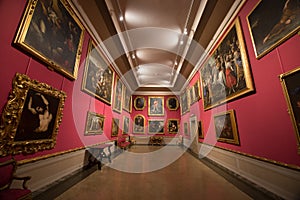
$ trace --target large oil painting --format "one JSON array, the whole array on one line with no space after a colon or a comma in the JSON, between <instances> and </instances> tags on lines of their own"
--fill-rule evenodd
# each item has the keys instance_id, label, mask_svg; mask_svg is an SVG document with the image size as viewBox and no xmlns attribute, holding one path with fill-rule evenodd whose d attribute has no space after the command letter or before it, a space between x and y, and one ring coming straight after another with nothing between
<instances>
[{"instance_id":1,"label":"large oil painting","mask_svg":"<svg viewBox=\"0 0 300 200\"><path fill-rule=\"evenodd\" d=\"M0 156L15 155L15 154L24 153L24 154L33 153L47 149L51 149L55 147L58 129L62 119L62 113L66 96L65 92L56 89L49 85L31 79L26 75L17 73L13 81L13 86L12 90L2 114L2 120L0 128Z\"/></svg>"},{"instance_id":2,"label":"large oil painting","mask_svg":"<svg viewBox=\"0 0 300 200\"><path fill-rule=\"evenodd\" d=\"M96 46L92 40L90 40L89 44L88 55L86 59L84 77L83 76L82 86L82 90L86 92L96 98L110 105L112 102L112 91L114 80L114 72L107 63L100 52L96 47Z\"/></svg>"},{"instance_id":3,"label":"large oil painting","mask_svg":"<svg viewBox=\"0 0 300 200\"><path fill-rule=\"evenodd\" d=\"M84 29L70 6L66 0L29 0L22 20L14 41L14 44L33 55L49 67L55 70L73 80L77 78L78 68L82 51L83 36Z\"/></svg>"},{"instance_id":4,"label":"large oil painting","mask_svg":"<svg viewBox=\"0 0 300 200\"><path fill-rule=\"evenodd\" d=\"M253 43L256 56L258 59L262 57L278 46L300 30L300 0L278 0L274 1L270 0L261 0L247 17L249 27L251 35L252 43Z\"/></svg>"},{"instance_id":5,"label":"large oil painting","mask_svg":"<svg viewBox=\"0 0 300 200\"><path fill-rule=\"evenodd\" d=\"M241 28L238 17L231 26L229 30L210 56L203 66L200 68L200 72L204 110L212 108L228 101L235 99L255 90L253 85L251 73L247 56Z\"/></svg>"}]
</instances>

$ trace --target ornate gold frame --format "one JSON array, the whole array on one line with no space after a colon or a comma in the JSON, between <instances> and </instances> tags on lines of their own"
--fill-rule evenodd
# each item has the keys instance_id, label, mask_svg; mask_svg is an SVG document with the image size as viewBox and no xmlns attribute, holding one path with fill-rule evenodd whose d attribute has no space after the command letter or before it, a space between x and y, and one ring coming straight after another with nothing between
<instances>
[{"instance_id":1,"label":"ornate gold frame","mask_svg":"<svg viewBox=\"0 0 300 200\"><path fill-rule=\"evenodd\" d=\"M148 122L148 134L162 134L162 136L165 132L164 121L163 119L149 119ZM161 127L163 128L159 130L158 128L160 127L154 127L155 130L152 130L151 127L151 123L156 123L156 122L159 123L159 126L164 125ZM162 130L162 132L159 131ZM156 125L158 124L154 124Z\"/></svg>"},{"instance_id":2,"label":"ornate gold frame","mask_svg":"<svg viewBox=\"0 0 300 200\"><path fill-rule=\"evenodd\" d=\"M144 97L142 96L136 96L134 100L134 108L137 110L143 110L144 109L146 105L146 101ZM139 106L136 105L139 103L139 99L142 99L143 103L143 105L139 107Z\"/></svg>"},{"instance_id":3,"label":"ornate gold frame","mask_svg":"<svg viewBox=\"0 0 300 200\"><path fill-rule=\"evenodd\" d=\"M123 92L124 93L123 96L123 110L128 111L126 112L131 113L132 109L132 97L129 89L124 85Z\"/></svg>"},{"instance_id":4,"label":"ornate gold frame","mask_svg":"<svg viewBox=\"0 0 300 200\"><path fill-rule=\"evenodd\" d=\"M281 85L284 92L284 94L288 107L288 112L292 121L296 136L298 148L298 154L300 154L300 130L299 132L300 126L300 109L298 104L300 104L300 86L299 82L300 74L300 67L282 74L279 76Z\"/></svg>"},{"instance_id":5,"label":"ornate gold frame","mask_svg":"<svg viewBox=\"0 0 300 200\"><path fill-rule=\"evenodd\" d=\"M183 115L188 112L190 111L190 95L189 90L187 87L182 94L180 96L180 107L181 115Z\"/></svg>"},{"instance_id":6,"label":"ornate gold frame","mask_svg":"<svg viewBox=\"0 0 300 200\"><path fill-rule=\"evenodd\" d=\"M123 86L124 88L122 81L121 83L121 79L117 76L116 77L114 92L113 107L113 111L117 111L116 112L120 113L122 112L123 96Z\"/></svg>"},{"instance_id":7,"label":"ornate gold frame","mask_svg":"<svg viewBox=\"0 0 300 200\"><path fill-rule=\"evenodd\" d=\"M148 116L163 116L164 114L164 97L154 96L149 96L148 99ZM154 104L153 106L152 102L153 104L155 100L158 100L159 101L158 104L159 107L155 111L153 108Z\"/></svg>"},{"instance_id":8,"label":"ornate gold frame","mask_svg":"<svg viewBox=\"0 0 300 200\"><path fill-rule=\"evenodd\" d=\"M136 115L135 115L133 123L133 133L138 134L144 134L145 132L145 122L146 124L145 119L145 117L143 115L139 114L138 114ZM143 122L142 126L138 125L136 125L136 119L138 118L142 118Z\"/></svg>"},{"instance_id":9,"label":"ornate gold frame","mask_svg":"<svg viewBox=\"0 0 300 200\"><path fill-rule=\"evenodd\" d=\"M105 116L101 115L101 114L89 111L88 110L87 115L85 129L85 135L94 135L103 134L104 126ZM94 121L94 119L96 120L98 121Z\"/></svg>"},{"instance_id":10,"label":"ornate gold frame","mask_svg":"<svg viewBox=\"0 0 300 200\"><path fill-rule=\"evenodd\" d=\"M14 155L21 153L27 154L54 148L56 141L57 132L62 120L64 104L66 97L65 92L56 89L44 83L41 83L36 80L32 80L26 75L17 73L13 79L12 90L8 98L8 100L2 114L0 130L0 156ZM40 117L29 112L30 102L32 98L31 94L47 97L48 101L47 104L48 110L52 117L45 131L37 131L34 127L29 125L33 124L33 120ZM31 119L27 116L33 117Z\"/></svg>"},{"instance_id":11,"label":"ornate gold frame","mask_svg":"<svg viewBox=\"0 0 300 200\"><path fill-rule=\"evenodd\" d=\"M14 44L38 58L39 60L48 65L47 67L55 70L73 80L77 78L78 68L80 63L80 59L82 51L83 38L84 34L84 29L72 9L67 0L59 0L53 3L53 0L49 1L29 0L20 26L16 36L14 40ZM57 15L58 12L61 15Z\"/></svg>"},{"instance_id":12,"label":"ornate gold frame","mask_svg":"<svg viewBox=\"0 0 300 200\"><path fill-rule=\"evenodd\" d=\"M129 134L130 121L129 117L124 115L123 117L123 121L122 134ZM127 130L125 130L125 123L127 119L128 123Z\"/></svg>"},{"instance_id":13,"label":"ornate gold frame","mask_svg":"<svg viewBox=\"0 0 300 200\"><path fill-rule=\"evenodd\" d=\"M179 133L180 128L179 119L168 119L168 132L171 134L175 134ZM174 120L177 124L176 126L176 130L172 130L173 128L171 124Z\"/></svg>"},{"instance_id":14,"label":"ornate gold frame","mask_svg":"<svg viewBox=\"0 0 300 200\"><path fill-rule=\"evenodd\" d=\"M224 112L214 115L214 124L217 140L217 141L232 144L239 145L239 139L237 127L234 110L229 110L225 112Z\"/></svg>"},{"instance_id":15,"label":"ornate gold frame","mask_svg":"<svg viewBox=\"0 0 300 200\"><path fill-rule=\"evenodd\" d=\"M111 137L117 137L119 133L120 127L119 129L120 125L119 127L120 123L118 122L121 121L117 118L112 118L112 123L111 127L112 125L111 133Z\"/></svg>"},{"instance_id":16,"label":"ornate gold frame","mask_svg":"<svg viewBox=\"0 0 300 200\"><path fill-rule=\"evenodd\" d=\"M166 101L168 109L172 111L176 111L179 107L179 103L177 97L168 97L167 102ZM170 100L171 100L174 99L176 104L176 106L174 107L170 106Z\"/></svg>"}]
</instances>

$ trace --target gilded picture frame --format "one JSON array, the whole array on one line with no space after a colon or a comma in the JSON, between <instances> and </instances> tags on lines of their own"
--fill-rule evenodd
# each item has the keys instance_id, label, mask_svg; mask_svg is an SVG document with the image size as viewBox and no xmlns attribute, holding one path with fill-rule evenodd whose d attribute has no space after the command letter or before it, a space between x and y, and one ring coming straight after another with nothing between
<instances>
[{"instance_id":1,"label":"gilded picture frame","mask_svg":"<svg viewBox=\"0 0 300 200\"><path fill-rule=\"evenodd\" d=\"M105 117L102 115L101 114L89 111L87 113L85 129L84 135L99 135L103 134L104 126Z\"/></svg>"},{"instance_id":2,"label":"gilded picture frame","mask_svg":"<svg viewBox=\"0 0 300 200\"><path fill-rule=\"evenodd\" d=\"M257 59L259 59L270 52L275 48L284 42L300 30L300 2L296 0L282 0L272 1L260 0L257 4L249 14L247 17L247 20L255 53Z\"/></svg>"},{"instance_id":3,"label":"gilded picture frame","mask_svg":"<svg viewBox=\"0 0 300 200\"><path fill-rule=\"evenodd\" d=\"M179 103L177 97L168 97L166 102L167 104L167 108L171 111L176 111L179 107Z\"/></svg>"},{"instance_id":4,"label":"gilded picture frame","mask_svg":"<svg viewBox=\"0 0 300 200\"><path fill-rule=\"evenodd\" d=\"M139 114L134 117L133 128L133 133L138 134L144 134L145 132L145 117L143 115Z\"/></svg>"},{"instance_id":5,"label":"gilded picture frame","mask_svg":"<svg viewBox=\"0 0 300 200\"><path fill-rule=\"evenodd\" d=\"M185 89L183 93L181 94L180 99L180 107L181 115L183 115L187 113L188 111L189 113L190 108L190 104L189 89Z\"/></svg>"},{"instance_id":6,"label":"gilded picture frame","mask_svg":"<svg viewBox=\"0 0 300 200\"><path fill-rule=\"evenodd\" d=\"M149 119L148 122L148 133L151 134L164 134L164 120L158 119Z\"/></svg>"},{"instance_id":7,"label":"gilded picture frame","mask_svg":"<svg viewBox=\"0 0 300 200\"><path fill-rule=\"evenodd\" d=\"M179 127L180 127L179 123L179 119L168 119L168 132L171 134L177 134L179 131Z\"/></svg>"},{"instance_id":8,"label":"gilded picture frame","mask_svg":"<svg viewBox=\"0 0 300 200\"><path fill-rule=\"evenodd\" d=\"M298 148L298 154L300 154L300 102L300 86L299 82L300 78L300 67L298 67L285 73L284 73L279 76L284 95L287 103L288 108L288 112L290 116L293 126L295 131Z\"/></svg>"},{"instance_id":9,"label":"gilded picture frame","mask_svg":"<svg viewBox=\"0 0 300 200\"><path fill-rule=\"evenodd\" d=\"M123 123L122 134L129 134L129 131L130 121L129 117L125 116L123 116Z\"/></svg>"},{"instance_id":10,"label":"gilded picture frame","mask_svg":"<svg viewBox=\"0 0 300 200\"><path fill-rule=\"evenodd\" d=\"M149 96L148 99L148 116L163 116L164 114L164 97L154 96Z\"/></svg>"},{"instance_id":11,"label":"gilded picture frame","mask_svg":"<svg viewBox=\"0 0 300 200\"><path fill-rule=\"evenodd\" d=\"M29 78L27 75L16 73L12 85L12 90L9 95L8 100L3 110L2 114L0 130L0 156L5 156L23 153L24 154L29 154L44 150L52 149L56 144L56 138L60 124L61 124L66 96L65 92L56 89L51 86Z\"/></svg>"},{"instance_id":12,"label":"gilded picture frame","mask_svg":"<svg viewBox=\"0 0 300 200\"><path fill-rule=\"evenodd\" d=\"M123 110L128 111L126 112L131 113L132 111L132 96L130 91L124 84L123 93L124 93L123 97L123 101L122 106L123 104Z\"/></svg>"},{"instance_id":13,"label":"gilded picture frame","mask_svg":"<svg viewBox=\"0 0 300 200\"><path fill-rule=\"evenodd\" d=\"M84 29L68 2L65 0L29 0L14 41L14 44L18 47L32 55L52 69L62 74L71 80L75 80L77 77L79 64L82 51L83 38L84 34Z\"/></svg>"},{"instance_id":14,"label":"gilded picture frame","mask_svg":"<svg viewBox=\"0 0 300 200\"><path fill-rule=\"evenodd\" d=\"M239 145L240 145L239 138L236 121L235 112L234 110L229 110L225 112L224 112L214 115L214 125L217 141L230 144Z\"/></svg>"},{"instance_id":15,"label":"gilded picture frame","mask_svg":"<svg viewBox=\"0 0 300 200\"><path fill-rule=\"evenodd\" d=\"M144 109L146 105L146 101L144 97L142 96L137 96L136 98L135 96L134 102L134 106L135 110L144 110Z\"/></svg>"},{"instance_id":16,"label":"gilded picture frame","mask_svg":"<svg viewBox=\"0 0 300 200\"><path fill-rule=\"evenodd\" d=\"M94 97L107 104L111 105L112 101L113 91L112 93L115 73L108 64L104 57L91 39L89 42L88 53L85 64L84 74L82 84L82 90L93 97Z\"/></svg>"},{"instance_id":17,"label":"gilded picture frame","mask_svg":"<svg viewBox=\"0 0 300 200\"><path fill-rule=\"evenodd\" d=\"M113 109L116 112L121 113L122 109L123 93L123 84L118 76L116 76L115 86L114 90L114 94Z\"/></svg>"},{"instance_id":18,"label":"gilded picture frame","mask_svg":"<svg viewBox=\"0 0 300 200\"><path fill-rule=\"evenodd\" d=\"M200 83L199 78L194 84L192 87L193 87L193 96L192 103L194 103L201 99L200 90Z\"/></svg>"},{"instance_id":19,"label":"gilded picture frame","mask_svg":"<svg viewBox=\"0 0 300 200\"><path fill-rule=\"evenodd\" d=\"M252 77L246 52L245 44L243 38L241 26L238 17L230 27L220 42L216 47L205 63L200 69L201 87L204 110L207 110L250 93L254 91L254 86L252 81Z\"/></svg>"},{"instance_id":20,"label":"gilded picture frame","mask_svg":"<svg viewBox=\"0 0 300 200\"><path fill-rule=\"evenodd\" d=\"M119 127L119 119L117 118L112 118L112 126L111 133L111 137L117 137L119 133L120 128Z\"/></svg>"}]
</instances>

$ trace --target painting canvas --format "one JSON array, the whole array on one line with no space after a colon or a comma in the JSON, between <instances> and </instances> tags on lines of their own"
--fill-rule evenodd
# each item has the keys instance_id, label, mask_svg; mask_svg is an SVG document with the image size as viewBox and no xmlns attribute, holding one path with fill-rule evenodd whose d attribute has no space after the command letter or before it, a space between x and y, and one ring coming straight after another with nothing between
<instances>
[{"instance_id":1,"label":"painting canvas","mask_svg":"<svg viewBox=\"0 0 300 200\"><path fill-rule=\"evenodd\" d=\"M280 79L281 83L284 93L286 101L287 101L288 109L294 128L298 145L298 154L300 154L300 103L300 81L299 83L300 77L300 67L280 75Z\"/></svg>"},{"instance_id":2,"label":"painting canvas","mask_svg":"<svg viewBox=\"0 0 300 200\"><path fill-rule=\"evenodd\" d=\"M129 117L125 116L123 116L123 132L121 133L126 134L130 133L129 132L130 121Z\"/></svg>"},{"instance_id":3,"label":"painting canvas","mask_svg":"<svg viewBox=\"0 0 300 200\"><path fill-rule=\"evenodd\" d=\"M148 133L151 134L164 134L164 120L156 120L158 119L154 120L150 119L149 121L148 119Z\"/></svg>"},{"instance_id":4,"label":"painting canvas","mask_svg":"<svg viewBox=\"0 0 300 200\"><path fill-rule=\"evenodd\" d=\"M253 43L256 56L258 59L262 57L278 46L300 30L300 0L278 0L274 1L270 0L261 0L247 17L248 25L250 30L252 42Z\"/></svg>"},{"instance_id":5,"label":"painting canvas","mask_svg":"<svg viewBox=\"0 0 300 200\"><path fill-rule=\"evenodd\" d=\"M114 80L114 72L106 62L103 57L99 51L96 47L94 43L90 40L89 45L88 54L86 59L84 77L83 76L82 86L82 90L96 98L110 105L112 101L112 91Z\"/></svg>"},{"instance_id":6,"label":"painting canvas","mask_svg":"<svg viewBox=\"0 0 300 200\"><path fill-rule=\"evenodd\" d=\"M210 109L221 104L235 99L251 92L255 90L252 82L252 78L246 52L245 45L243 39L239 18L237 18L232 25L229 30L205 63L200 69L200 73L202 90L202 94L203 104L204 110Z\"/></svg>"},{"instance_id":7,"label":"painting canvas","mask_svg":"<svg viewBox=\"0 0 300 200\"><path fill-rule=\"evenodd\" d=\"M143 110L145 108L146 102L145 98L142 96L137 96L134 100L134 108L137 110Z\"/></svg>"},{"instance_id":8,"label":"painting canvas","mask_svg":"<svg viewBox=\"0 0 300 200\"><path fill-rule=\"evenodd\" d=\"M144 134L145 132L145 119L143 115L138 114L138 116L137 114L134 118L133 131L133 133L140 133Z\"/></svg>"},{"instance_id":9,"label":"painting canvas","mask_svg":"<svg viewBox=\"0 0 300 200\"><path fill-rule=\"evenodd\" d=\"M167 106L170 111L176 111L178 109L179 105L177 97L169 97L167 100Z\"/></svg>"},{"instance_id":10,"label":"painting canvas","mask_svg":"<svg viewBox=\"0 0 300 200\"><path fill-rule=\"evenodd\" d=\"M202 121L198 121L198 142L199 140L199 139L203 139L204 137L203 130Z\"/></svg>"},{"instance_id":11,"label":"painting canvas","mask_svg":"<svg viewBox=\"0 0 300 200\"><path fill-rule=\"evenodd\" d=\"M239 139L236 122L235 118L235 114L234 110L230 110L222 113L220 113L214 116L214 123L217 140L218 141L231 144L239 145Z\"/></svg>"},{"instance_id":12,"label":"painting canvas","mask_svg":"<svg viewBox=\"0 0 300 200\"><path fill-rule=\"evenodd\" d=\"M84 30L82 26L66 0L29 0L22 20L14 41L17 46L28 52L47 65L47 67L51 68L71 79L77 79L78 68L82 51L83 36Z\"/></svg>"},{"instance_id":13,"label":"painting canvas","mask_svg":"<svg viewBox=\"0 0 300 200\"><path fill-rule=\"evenodd\" d=\"M57 132L62 119L62 113L64 106L66 95L63 91L60 91L44 83L41 83L36 80L32 80L26 75L17 73L14 78L12 91L4 108L2 115L2 124L0 127L0 156L12 155L22 153L26 154L29 153L34 153L42 150L55 148Z\"/></svg>"},{"instance_id":14,"label":"painting canvas","mask_svg":"<svg viewBox=\"0 0 300 200\"><path fill-rule=\"evenodd\" d=\"M181 116L182 115L183 115L188 112L190 108L190 104L189 95L188 89L187 89L181 94L180 99Z\"/></svg>"},{"instance_id":15,"label":"painting canvas","mask_svg":"<svg viewBox=\"0 0 300 200\"><path fill-rule=\"evenodd\" d=\"M184 135L188 136L189 135L188 124L187 122L184 122Z\"/></svg>"},{"instance_id":16,"label":"painting canvas","mask_svg":"<svg viewBox=\"0 0 300 200\"><path fill-rule=\"evenodd\" d=\"M179 120L177 119L168 119L168 132L172 134L177 134L179 129Z\"/></svg>"},{"instance_id":17,"label":"painting canvas","mask_svg":"<svg viewBox=\"0 0 300 200\"><path fill-rule=\"evenodd\" d=\"M151 116L163 116L164 114L164 97L150 96L148 98L148 115Z\"/></svg>"},{"instance_id":18,"label":"painting canvas","mask_svg":"<svg viewBox=\"0 0 300 200\"><path fill-rule=\"evenodd\" d=\"M112 118L112 126L111 133L111 137L117 137L119 132L119 119L115 118Z\"/></svg>"},{"instance_id":19,"label":"painting canvas","mask_svg":"<svg viewBox=\"0 0 300 200\"><path fill-rule=\"evenodd\" d=\"M123 85L121 81L117 75L115 86L114 101L113 106L113 110L119 113L121 113L122 109L122 105L123 93Z\"/></svg>"},{"instance_id":20,"label":"painting canvas","mask_svg":"<svg viewBox=\"0 0 300 200\"><path fill-rule=\"evenodd\" d=\"M131 113L132 103L132 98L130 90L126 87L124 85L123 93L124 91L123 100L123 110L127 111L127 112Z\"/></svg>"},{"instance_id":21,"label":"painting canvas","mask_svg":"<svg viewBox=\"0 0 300 200\"><path fill-rule=\"evenodd\" d=\"M85 135L93 135L102 134L104 129L104 121L105 117L103 115L93 112L88 111L87 114L85 130Z\"/></svg>"}]
</instances>

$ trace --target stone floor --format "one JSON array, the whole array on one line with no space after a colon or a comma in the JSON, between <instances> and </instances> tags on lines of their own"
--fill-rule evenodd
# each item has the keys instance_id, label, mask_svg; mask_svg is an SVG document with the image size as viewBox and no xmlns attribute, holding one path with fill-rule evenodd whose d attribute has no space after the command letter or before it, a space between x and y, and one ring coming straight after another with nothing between
<instances>
[{"instance_id":1,"label":"stone floor","mask_svg":"<svg viewBox=\"0 0 300 200\"><path fill-rule=\"evenodd\" d=\"M162 147L150 146L141 146L135 145L112 160L112 163L108 163L100 170L94 172L76 184L72 187L56 197L57 200L63 200L74 199L79 200L83 199L128 200L133 200L137 199L142 200L168 200L195 199L199 200L212 199L228 199L233 200L253 199L249 196L240 190L234 185L221 176L198 159L180 147L176 146L166 146Z\"/></svg>"}]
</instances>

